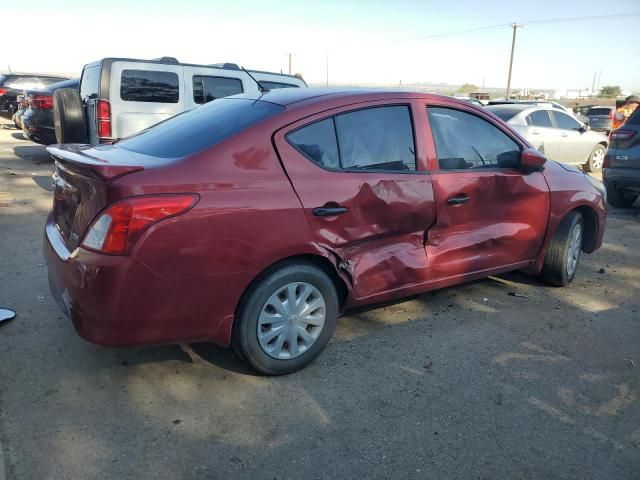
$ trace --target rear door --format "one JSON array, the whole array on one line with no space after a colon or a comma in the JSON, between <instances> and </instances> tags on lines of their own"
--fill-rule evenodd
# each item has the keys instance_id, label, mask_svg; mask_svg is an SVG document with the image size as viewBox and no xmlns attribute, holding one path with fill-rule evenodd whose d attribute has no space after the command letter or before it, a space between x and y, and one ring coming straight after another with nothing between
<instances>
[{"instance_id":1,"label":"rear door","mask_svg":"<svg viewBox=\"0 0 640 480\"><path fill-rule=\"evenodd\" d=\"M431 180L419 151L422 139L418 142L414 139L412 105L406 101L370 102L356 106L345 107L306 118L276 133L275 142L284 166L301 201L317 245L336 256L353 281L354 297L359 300L385 296L428 281L428 268L424 245L425 233L435 221L435 208Z\"/></svg>"},{"instance_id":2,"label":"rear door","mask_svg":"<svg viewBox=\"0 0 640 480\"><path fill-rule=\"evenodd\" d=\"M186 109L190 109L218 98L239 94L246 92L257 92L257 87L254 82L250 80L245 72L209 68L202 66L184 66L185 96L185 103Z\"/></svg>"},{"instance_id":3,"label":"rear door","mask_svg":"<svg viewBox=\"0 0 640 480\"><path fill-rule=\"evenodd\" d=\"M137 62L115 61L111 66L108 98L111 108L112 137L117 138L122 138L136 133L161 121L171 117L185 110L185 92L183 74L183 66L178 64L161 64Z\"/></svg>"},{"instance_id":4,"label":"rear door","mask_svg":"<svg viewBox=\"0 0 640 480\"><path fill-rule=\"evenodd\" d=\"M454 283L474 274L518 268L535 257L542 245L550 210L549 189L541 172L525 173L518 169L522 146L507 131L479 112L443 103L435 103L427 107L430 130L422 133L429 139L433 139L437 160L437 168L431 172L437 211L437 222L429 231L426 249L431 267L432 280L447 283Z\"/></svg>"},{"instance_id":5,"label":"rear door","mask_svg":"<svg viewBox=\"0 0 640 480\"><path fill-rule=\"evenodd\" d=\"M536 110L526 116L525 119L527 125L524 136L531 144L548 158L555 160L559 160L561 137L561 132L556 129L551 118L549 110Z\"/></svg>"}]
</instances>

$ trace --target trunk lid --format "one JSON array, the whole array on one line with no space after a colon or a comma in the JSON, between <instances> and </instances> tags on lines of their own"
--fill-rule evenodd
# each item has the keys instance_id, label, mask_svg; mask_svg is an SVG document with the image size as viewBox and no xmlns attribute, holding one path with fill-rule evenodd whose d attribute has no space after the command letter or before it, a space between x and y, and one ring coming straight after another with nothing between
<instances>
[{"instance_id":1,"label":"trunk lid","mask_svg":"<svg viewBox=\"0 0 640 480\"><path fill-rule=\"evenodd\" d=\"M117 148L112 145L92 146L71 144L69 145L54 145L46 148L55 163L56 167L53 177L54 198L51 219L65 244L70 251L76 248L89 225L99 212L107 206L108 202L115 200L109 198L109 184L120 176L140 171L165 161Z\"/></svg>"}]
</instances>

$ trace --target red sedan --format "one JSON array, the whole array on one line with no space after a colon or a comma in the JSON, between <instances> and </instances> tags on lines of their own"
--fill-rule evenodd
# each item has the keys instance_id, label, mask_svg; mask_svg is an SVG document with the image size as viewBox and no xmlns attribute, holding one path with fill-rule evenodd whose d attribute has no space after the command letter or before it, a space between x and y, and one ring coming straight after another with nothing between
<instances>
[{"instance_id":1,"label":"red sedan","mask_svg":"<svg viewBox=\"0 0 640 480\"><path fill-rule=\"evenodd\" d=\"M332 334L340 311L350 307L393 299L513 270L524 270L560 287L573 281L581 252L591 253L602 245L606 213L603 184L577 170L546 159L493 114L471 104L446 97L414 93L309 89L283 89L260 95L242 95L214 101L112 145L90 146L66 145L47 148L56 162L54 204L46 224L44 248L52 293L84 339L106 346L203 341L232 346L252 367L266 374L283 374L305 367L324 349Z\"/></svg>"}]
</instances>

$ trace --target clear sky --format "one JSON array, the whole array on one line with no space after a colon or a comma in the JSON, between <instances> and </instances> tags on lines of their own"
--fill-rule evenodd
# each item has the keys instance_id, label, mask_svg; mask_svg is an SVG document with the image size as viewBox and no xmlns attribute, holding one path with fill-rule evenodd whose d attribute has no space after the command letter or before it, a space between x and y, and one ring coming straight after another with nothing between
<instances>
[{"instance_id":1,"label":"clear sky","mask_svg":"<svg viewBox=\"0 0 640 480\"><path fill-rule=\"evenodd\" d=\"M640 0L471 1L467 0L320 1L198 0L105 0L98 2L83 0L32 0L27 3L9 2L2 8L3 40L0 49L0 69L80 73L83 64L107 56L150 58L167 55L189 63L235 62L250 68L288 71L287 52L293 53L293 71L302 73L309 83L325 82L328 57L330 83L390 84L420 82L471 83L498 88L506 84L511 35L509 27L434 38L403 40L514 22L584 16L640 13ZM627 90L640 90L640 16L624 18L605 18L586 21L527 25L518 31L512 84L520 88L591 88L595 71L601 72L600 85L616 84Z\"/></svg>"}]
</instances>

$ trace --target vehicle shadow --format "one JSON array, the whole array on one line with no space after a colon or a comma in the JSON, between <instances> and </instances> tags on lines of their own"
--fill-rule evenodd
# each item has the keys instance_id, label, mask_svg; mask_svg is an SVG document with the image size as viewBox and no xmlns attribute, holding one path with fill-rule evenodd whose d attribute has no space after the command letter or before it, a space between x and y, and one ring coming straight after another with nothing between
<instances>
[{"instance_id":1,"label":"vehicle shadow","mask_svg":"<svg viewBox=\"0 0 640 480\"><path fill-rule=\"evenodd\" d=\"M17 133L12 133L11 136L12 137L15 139L22 140L26 140L23 135L22 132L15 132Z\"/></svg>"},{"instance_id":2,"label":"vehicle shadow","mask_svg":"<svg viewBox=\"0 0 640 480\"><path fill-rule=\"evenodd\" d=\"M44 146L43 145L35 145L23 146L17 146L13 147L15 155L24 160L28 160L33 162L38 163L49 161L48 155Z\"/></svg>"},{"instance_id":3,"label":"vehicle shadow","mask_svg":"<svg viewBox=\"0 0 640 480\"><path fill-rule=\"evenodd\" d=\"M51 192L53 191L52 180L51 176L37 175L39 176L33 176L32 179L39 187L47 191Z\"/></svg>"}]
</instances>

